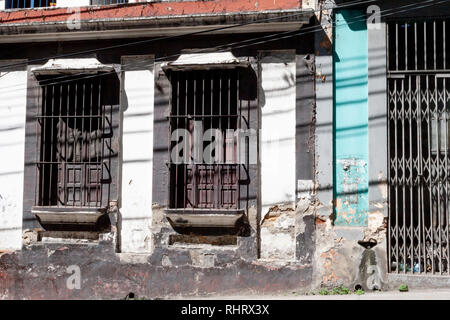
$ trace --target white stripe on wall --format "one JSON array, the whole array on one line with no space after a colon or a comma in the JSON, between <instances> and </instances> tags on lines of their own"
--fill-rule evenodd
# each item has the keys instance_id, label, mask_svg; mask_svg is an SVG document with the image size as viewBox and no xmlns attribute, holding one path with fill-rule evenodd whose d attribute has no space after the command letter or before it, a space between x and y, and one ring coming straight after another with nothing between
<instances>
[{"instance_id":1,"label":"white stripe on wall","mask_svg":"<svg viewBox=\"0 0 450 320\"><path fill-rule=\"evenodd\" d=\"M1 99L0 108L0 219L0 250L20 250L22 246L22 231L23 197L24 163L25 137L26 107L26 103L27 91L26 87L27 79L27 72L23 66L23 70L17 70L8 71L3 69L0 73L0 95ZM16 63L18 61L0 61L0 65Z\"/></svg>"},{"instance_id":2,"label":"white stripe on wall","mask_svg":"<svg viewBox=\"0 0 450 320\"><path fill-rule=\"evenodd\" d=\"M151 235L152 213L152 186L153 164L153 127L154 105L154 81L153 56L129 56L122 58L122 65L139 65L131 69L124 68L122 102L123 118L122 127L123 131L122 144L121 215L122 219L121 230L121 251L127 253L149 253L152 249Z\"/></svg>"}]
</instances>

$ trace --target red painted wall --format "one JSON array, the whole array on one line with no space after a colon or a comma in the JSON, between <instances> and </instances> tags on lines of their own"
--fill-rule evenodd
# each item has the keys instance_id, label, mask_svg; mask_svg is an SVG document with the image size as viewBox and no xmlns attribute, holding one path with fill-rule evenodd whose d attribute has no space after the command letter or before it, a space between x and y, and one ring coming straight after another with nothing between
<instances>
[{"instance_id":1,"label":"red painted wall","mask_svg":"<svg viewBox=\"0 0 450 320\"><path fill-rule=\"evenodd\" d=\"M141 3L108 6L92 7L82 7L80 15L81 20L89 20L117 18L160 17L199 14L219 14L270 11L294 9L301 9L301 0L214 0L210 1L165 2L163 2L141 4ZM47 8L43 9L29 9L10 11L0 11L0 24L31 23L66 21L73 13L64 8Z\"/></svg>"}]
</instances>

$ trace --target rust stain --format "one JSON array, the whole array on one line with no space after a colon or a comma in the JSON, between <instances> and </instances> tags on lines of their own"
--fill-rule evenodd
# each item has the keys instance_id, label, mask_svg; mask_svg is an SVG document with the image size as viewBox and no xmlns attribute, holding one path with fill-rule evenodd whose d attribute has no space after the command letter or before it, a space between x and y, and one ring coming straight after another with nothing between
<instances>
[{"instance_id":1,"label":"rust stain","mask_svg":"<svg viewBox=\"0 0 450 320\"><path fill-rule=\"evenodd\" d=\"M322 282L325 283L332 282L336 283L338 279L338 278L335 274L333 270L328 276L323 276L322 278Z\"/></svg>"},{"instance_id":2,"label":"rust stain","mask_svg":"<svg viewBox=\"0 0 450 320\"><path fill-rule=\"evenodd\" d=\"M326 221L320 218L321 217L316 217L316 225L326 224Z\"/></svg>"},{"instance_id":3,"label":"rust stain","mask_svg":"<svg viewBox=\"0 0 450 320\"><path fill-rule=\"evenodd\" d=\"M324 36L322 41L320 43L320 47L327 50L330 54L332 47L332 46L331 42L327 36Z\"/></svg>"},{"instance_id":4,"label":"rust stain","mask_svg":"<svg viewBox=\"0 0 450 320\"><path fill-rule=\"evenodd\" d=\"M324 275L322 278L322 282L324 283L331 282L335 282L339 279L338 278L335 273L332 269L333 264L336 263L336 257L337 253L335 250L331 249L322 253L320 256L325 259L324 263L323 264L324 267L327 271L328 275Z\"/></svg>"}]
</instances>

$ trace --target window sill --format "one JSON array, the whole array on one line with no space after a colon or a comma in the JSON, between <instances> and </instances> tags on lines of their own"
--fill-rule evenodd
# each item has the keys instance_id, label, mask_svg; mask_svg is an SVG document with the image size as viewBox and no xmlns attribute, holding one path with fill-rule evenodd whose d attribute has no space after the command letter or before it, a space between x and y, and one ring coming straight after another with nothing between
<instances>
[{"instance_id":1,"label":"window sill","mask_svg":"<svg viewBox=\"0 0 450 320\"><path fill-rule=\"evenodd\" d=\"M99 218L106 212L106 208L90 207L68 207L34 206L31 211L38 219L42 226L46 227L52 225L70 225L91 226L95 226Z\"/></svg>"},{"instance_id":2,"label":"window sill","mask_svg":"<svg viewBox=\"0 0 450 320\"><path fill-rule=\"evenodd\" d=\"M172 225L178 227L235 227L238 221L243 217L245 212L244 209L190 209L183 208L179 209L166 209L165 212L167 218Z\"/></svg>"}]
</instances>

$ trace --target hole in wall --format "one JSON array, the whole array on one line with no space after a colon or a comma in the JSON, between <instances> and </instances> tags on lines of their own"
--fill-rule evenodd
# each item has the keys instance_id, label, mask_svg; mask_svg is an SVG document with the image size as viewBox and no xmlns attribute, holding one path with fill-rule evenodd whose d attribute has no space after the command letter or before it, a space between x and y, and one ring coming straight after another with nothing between
<instances>
[{"instance_id":1,"label":"hole in wall","mask_svg":"<svg viewBox=\"0 0 450 320\"><path fill-rule=\"evenodd\" d=\"M372 238L368 239L370 240L361 240L357 243L366 249L370 249L377 245L377 240Z\"/></svg>"},{"instance_id":2,"label":"hole in wall","mask_svg":"<svg viewBox=\"0 0 450 320\"><path fill-rule=\"evenodd\" d=\"M134 299L135 298L135 294L133 292L129 292L125 298L126 300L130 299Z\"/></svg>"},{"instance_id":3,"label":"hole in wall","mask_svg":"<svg viewBox=\"0 0 450 320\"><path fill-rule=\"evenodd\" d=\"M216 236L212 236L192 235L193 234L187 235L178 234L176 235L169 235L169 245L180 244L193 244L191 245L200 244L219 245L223 246L230 245L237 245L237 236L231 235Z\"/></svg>"}]
</instances>

